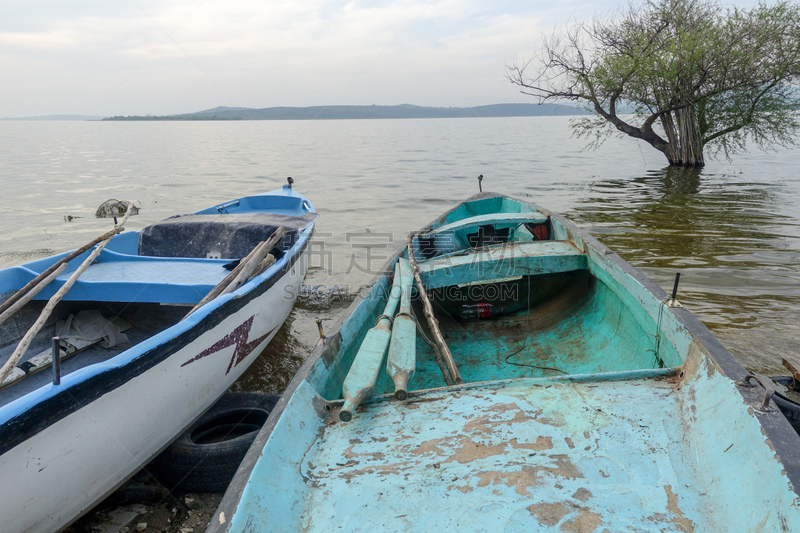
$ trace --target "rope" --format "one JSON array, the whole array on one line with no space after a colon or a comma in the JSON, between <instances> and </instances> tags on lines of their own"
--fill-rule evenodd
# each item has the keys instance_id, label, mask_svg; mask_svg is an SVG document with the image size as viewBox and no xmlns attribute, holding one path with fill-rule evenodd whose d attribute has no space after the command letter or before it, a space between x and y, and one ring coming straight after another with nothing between
<instances>
[{"instance_id":1,"label":"rope","mask_svg":"<svg viewBox=\"0 0 800 533\"><path fill-rule=\"evenodd\" d=\"M386 319L393 325L394 318L391 316L384 314L379 315L376 320L374 325L377 326L382 319Z\"/></svg>"},{"instance_id":2,"label":"rope","mask_svg":"<svg viewBox=\"0 0 800 533\"><path fill-rule=\"evenodd\" d=\"M661 301L659 307L659 311L657 321L657 327L655 335L655 341L654 352L656 363L660 369L665 367L664 362L660 356L660 351L661 331L662 321L664 309L670 298L669 296Z\"/></svg>"}]
</instances>

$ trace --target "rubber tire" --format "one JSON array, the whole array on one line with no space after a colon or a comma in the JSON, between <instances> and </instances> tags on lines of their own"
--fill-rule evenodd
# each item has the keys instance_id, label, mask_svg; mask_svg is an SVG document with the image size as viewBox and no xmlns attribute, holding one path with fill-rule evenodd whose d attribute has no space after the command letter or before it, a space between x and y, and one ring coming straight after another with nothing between
<instances>
[{"instance_id":1,"label":"rubber tire","mask_svg":"<svg viewBox=\"0 0 800 533\"><path fill-rule=\"evenodd\" d=\"M254 392L236 392L226 394L205 414L150 464L152 474L170 490L201 493L224 492L232 479L241 461L280 397L278 395Z\"/></svg>"},{"instance_id":2,"label":"rubber tire","mask_svg":"<svg viewBox=\"0 0 800 533\"><path fill-rule=\"evenodd\" d=\"M800 434L800 404L777 392L772 397L773 402L777 405L780 410L790 423L798 434ZM776 382L791 388L792 378L790 377L777 377L772 379Z\"/></svg>"}]
</instances>

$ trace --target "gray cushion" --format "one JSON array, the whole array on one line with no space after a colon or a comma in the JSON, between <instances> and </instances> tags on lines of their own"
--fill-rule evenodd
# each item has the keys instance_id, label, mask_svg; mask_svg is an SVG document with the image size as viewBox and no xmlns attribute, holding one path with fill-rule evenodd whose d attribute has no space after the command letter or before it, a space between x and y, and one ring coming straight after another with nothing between
<instances>
[{"instance_id":1,"label":"gray cushion","mask_svg":"<svg viewBox=\"0 0 800 533\"><path fill-rule=\"evenodd\" d=\"M139 255L161 257L176 257L205 258L210 256L225 259L237 259L246 256L259 242L267 240L281 225L287 229L287 234L278 246L284 251L288 250L294 243L299 232L318 218L317 213L308 213L301 216L280 215L269 213L245 213L239 214L179 215L159 222L141 230L139 240Z\"/></svg>"}]
</instances>

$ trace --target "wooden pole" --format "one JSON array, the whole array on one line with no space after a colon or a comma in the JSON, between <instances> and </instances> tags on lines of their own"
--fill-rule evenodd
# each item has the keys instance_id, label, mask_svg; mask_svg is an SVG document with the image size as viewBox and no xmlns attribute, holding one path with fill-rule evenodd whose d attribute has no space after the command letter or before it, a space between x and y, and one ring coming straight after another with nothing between
<instances>
[{"instance_id":1,"label":"wooden pole","mask_svg":"<svg viewBox=\"0 0 800 533\"><path fill-rule=\"evenodd\" d=\"M29 291L51 275L60 265L68 262L82 254L92 247L105 240L121 232L125 228L117 227L92 241L59 260L19 290L5 302L0 307L0 313L4 312Z\"/></svg>"},{"instance_id":2,"label":"wooden pole","mask_svg":"<svg viewBox=\"0 0 800 533\"><path fill-rule=\"evenodd\" d=\"M446 385L451 386L453 383L445 365L438 346L428 338L423 329L416 316L414 315L412 309L412 315L414 318L417 330L425 343L433 349L435 355L437 364L445 381Z\"/></svg>"},{"instance_id":3,"label":"wooden pole","mask_svg":"<svg viewBox=\"0 0 800 533\"><path fill-rule=\"evenodd\" d=\"M0 383L2 383L17 363L25 353L34 337L42 328L56 306L70 289L81 275L94 261L103 249L110 242L111 236L98 245L87 258L48 302L37 320L22 339L13 353L6 362L0 371Z\"/></svg>"},{"instance_id":4,"label":"wooden pole","mask_svg":"<svg viewBox=\"0 0 800 533\"><path fill-rule=\"evenodd\" d=\"M50 275L63 265L84 253L91 248L99 243L107 240L124 230L123 226L128 219L132 211L133 204L129 203L128 208L121 222L115 225L113 229L100 236L83 246L72 252L52 265L20 289L0 306L0 314L4 314L16 302L34 288L37 288L36 294L54 278ZM4 320L12 315L7 315ZM41 287L37 287L42 283Z\"/></svg>"},{"instance_id":5,"label":"wooden pole","mask_svg":"<svg viewBox=\"0 0 800 533\"><path fill-rule=\"evenodd\" d=\"M286 227L280 226L267 241L263 241L256 245L250 253L240 261L236 268L232 271L219 283L188 313L184 316L183 320L207 303L220 296L234 291L243 285L250 277L266 270L275 260L273 256L268 256L269 252L286 234Z\"/></svg>"},{"instance_id":6,"label":"wooden pole","mask_svg":"<svg viewBox=\"0 0 800 533\"><path fill-rule=\"evenodd\" d=\"M54 279L60 275L67 267L67 262L62 262L52 273L42 280L42 282L36 285L22 297L0 314L0 325L2 325L6 320L12 316L31 300Z\"/></svg>"},{"instance_id":7,"label":"wooden pole","mask_svg":"<svg viewBox=\"0 0 800 533\"><path fill-rule=\"evenodd\" d=\"M408 240L408 258L413 270L414 275L417 286L423 305L424 312L430 329L449 374L454 385L463 384L463 380L460 374L438 326L438 321L435 317L432 306L423 285L419 271L418 265L415 259L413 251L413 233Z\"/></svg>"},{"instance_id":8,"label":"wooden pole","mask_svg":"<svg viewBox=\"0 0 800 533\"><path fill-rule=\"evenodd\" d=\"M268 240L263 243L258 247L253 255L248 262L233 281L222 291L223 295L234 291L241 287L253 274L256 269L271 251L285 235L287 230L281 225L272 235Z\"/></svg>"},{"instance_id":9,"label":"wooden pole","mask_svg":"<svg viewBox=\"0 0 800 533\"><path fill-rule=\"evenodd\" d=\"M247 256L240 260L239 264L221 281L197 304L191 310L182 320L210 301L221 295L223 290L234 280L256 252L264 243L264 241L262 241L256 245Z\"/></svg>"},{"instance_id":10,"label":"wooden pole","mask_svg":"<svg viewBox=\"0 0 800 533\"><path fill-rule=\"evenodd\" d=\"M277 261L274 255L268 254L258 265L255 269L250 276L250 278L258 276L264 272Z\"/></svg>"},{"instance_id":11,"label":"wooden pole","mask_svg":"<svg viewBox=\"0 0 800 533\"><path fill-rule=\"evenodd\" d=\"M266 257L273 246L269 242L265 242L257 250L250 260L231 283L222 291L222 295L238 290L253 274L260 264Z\"/></svg>"}]
</instances>

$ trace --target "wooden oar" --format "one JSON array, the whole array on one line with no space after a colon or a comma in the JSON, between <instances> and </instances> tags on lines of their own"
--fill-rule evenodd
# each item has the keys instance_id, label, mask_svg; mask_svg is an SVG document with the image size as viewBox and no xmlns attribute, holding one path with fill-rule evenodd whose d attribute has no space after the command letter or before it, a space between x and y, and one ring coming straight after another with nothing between
<instances>
[{"instance_id":1,"label":"wooden oar","mask_svg":"<svg viewBox=\"0 0 800 533\"><path fill-rule=\"evenodd\" d=\"M263 241L256 245L246 257L240 260L239 264L221 281L197 304L184 316L183 320L207 303L220 296L234 291L243 285L251 276L258 275L275 262L275 258L268 254L286 234L286 227L280 226L267 241Z\"/></svg>"},{"instance_id":2,"label":"wooden oar","mask_svg":"<svg viewBox=\"0 0 800 533\"><path fill-rule=\"evenodd\" d=\"M379 316L374 327L367 332L349 370L343 385L343 393L344 403L339 414L339 420L346 422L352 420L354 411L357 406L372 395L391 336L391 328L392 318L400 299L400 266L398 262L395 268L394 281L383 314Z\"/></svg>"},{"instance_id":3,"label":"wooden oar","mask_svg":"<svg viewBox=\"0 0 800 533\"><path fill-rule=\"evenodd\" d=\"M110 242L111 236L98 245L87 258L70 277L66 282L47 303L37 320L22 339L13 353L0 370L0 383L2 383L28 349L31 342L47 321L55 307L74 284L80 276L94 261L103 249Z\"/></svg>"},{"instance_id":4,"label":"wooden oar","mask_svg":"<svg viewBox=\"0 0 800 533\"><path fill-rule=\"evenodd\" d=\"M398 259L401 288L400 306L393 323L391 341L387 358L386 371L392 379L395 385L395 398L399 400L407 399L408 382L414 374L416 367L416 324L411 315L411 295L413 280L413 273L409 261L402 257Z\"/></svg>"},{"instance_id":5,"label":"wooden oar","mask_svg":"<svg viewBox=\"0 0 800 533\"><path fill-rule=\"evenodd\" d=\"M285 227L281 226L274 232L272 236L259 247L248 263L230 285L223 290L222 295L237 290L250 278L265 259L269 253L285 235L286 231Z\"/></svg>"},{"instance_id":6,"label":"wooden oar","mask_svg":"<svg viewBox=\"0 0 800 533\"><path fill-rule=\"evenodd\" d=\"M408 258L413 271L418 291L423 304L423 309L430 329L436 343L439 348L439 355L441 356L453 383L457 385L465 383L461 377L457 367L438 326L438 321L435 317L432 306L428 297L421 279L418 265L414 257L413 248L413 241L414 233L408 238Z\"/></svg>"}]
</instances>

